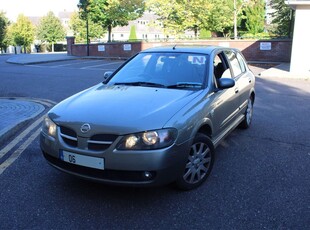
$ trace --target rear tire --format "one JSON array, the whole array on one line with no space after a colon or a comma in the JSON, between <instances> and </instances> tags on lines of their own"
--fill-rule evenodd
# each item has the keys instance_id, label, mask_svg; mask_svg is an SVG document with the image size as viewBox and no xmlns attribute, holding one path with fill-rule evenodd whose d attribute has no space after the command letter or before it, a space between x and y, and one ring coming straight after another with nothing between
<instances>
[{"instance_id":1,"label":"rear tire","mask_svg":"<svg viewBox=\"0 0 310 230\"><path fill-rule=\"evenodd\" d=\"M206 180L210 173L212 169L214 161L214 147L212 142L209 137L199 132L194 139L188 157L183 174L179 178L176 182L176 186L180 189L185 190L189 190L194 189L198 187Z\"/></svg>"}]
</instances>

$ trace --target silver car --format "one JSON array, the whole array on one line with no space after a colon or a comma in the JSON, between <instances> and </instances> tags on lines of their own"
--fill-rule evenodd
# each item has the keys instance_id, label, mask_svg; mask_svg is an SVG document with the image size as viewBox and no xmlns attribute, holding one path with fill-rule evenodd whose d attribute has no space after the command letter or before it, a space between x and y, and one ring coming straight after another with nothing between
<instances>
[{"instance_id":1,"label":"silver car","mask_svg":"<svg viewBox=\"0 0 310 230\"><path fill-rule=\"evenodd\" d=\"M244 58L240 52L235 49L211 46L199 47L181 47L176 46L154 48L143 51L134 56L114 72L105 73L103 82L70 97L57 105L49 111L43 123L40 141L41 148L48 163L60 170L83 178L112 184L142 186L161 185L174 182L181 189L188 190L198 187L206 180L212 169L214 161L214 149L228 134L238 126L242 128L248 128L251 123L253 113L255 77L248 67Z\"/></svg>"}]
</instances>

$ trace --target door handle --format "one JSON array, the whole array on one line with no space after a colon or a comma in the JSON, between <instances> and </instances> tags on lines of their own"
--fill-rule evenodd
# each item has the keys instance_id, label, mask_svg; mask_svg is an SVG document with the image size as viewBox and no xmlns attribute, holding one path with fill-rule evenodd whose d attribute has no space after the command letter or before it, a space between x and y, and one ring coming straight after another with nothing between
<instances>
[{"instance_id":1,"label":"door handle","mask_svg":"<svg viewBox=\"0 0 310 230\"><path fill-rule=\"evenodd\" d=\"M235 92L236 94L240 91L239 90L238 88L235 88Z\"/></svg>"}]
</instances>

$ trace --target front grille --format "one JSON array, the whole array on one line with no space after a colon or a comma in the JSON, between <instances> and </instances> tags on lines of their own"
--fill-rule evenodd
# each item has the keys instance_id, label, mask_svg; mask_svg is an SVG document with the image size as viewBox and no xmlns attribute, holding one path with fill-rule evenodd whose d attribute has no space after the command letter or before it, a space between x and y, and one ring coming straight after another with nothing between
<instances>
[{"instance_id":1,"label":"front grille","mask_svg":"<svg viewBox=\"0 0 310 230\"><path fill-rule=\"evenodd\" d=\"M103 151L110 147L113 142L115 141L118 136L117 135L109 134L97 134L90 137L87 141L87 148L88 150L99 151ZM75 131L69 128L62 126L60 126L60 137L61 135L63 141L69 146L74 148L78 148L79 137L77 135Z\"/></svg>"},{"instance_id":2,"label":"front grille","mask_svg":"<svg viewBox=\"0 0 310 230\"><path fill-rule=\"evenodd\" d=\"M62 161L59 159L51 156L43 152L44 157L48 160L51 164L68 171L100 180L104 180L124 182L149 182L153 181L156 177L156 172L152 171L151 172L153 176L150 178L145 177L144 175L145 171L136 171L114 170L109 170L107 169L103 170L95 169L77 165L72 164Z\"/></svg>"},{"instance_id":3,"label":"front grille","mask_svg":"<svg viewBox=\"0 0 310 230\"><path fill-rule=\"evenodd\" d=\"M60 126L60 135L65 143L71 147L77 147L78 145L78 140L77 135L75 131L71 129L66 127Z\"/></svg>"},{"instance_id":4,"label":"front grille","mask_svg":"<svg viewBox=\"0 0 310 230\"><path fill-rule=\"evenodd\" d=\"M97 151L101 151L105 150L110 147L111 144L116 140L117 136L118 135L102 134L98 134L93 136L87 141L88 143L88 149L91 150Z\"/></svg>"}]
</instances>

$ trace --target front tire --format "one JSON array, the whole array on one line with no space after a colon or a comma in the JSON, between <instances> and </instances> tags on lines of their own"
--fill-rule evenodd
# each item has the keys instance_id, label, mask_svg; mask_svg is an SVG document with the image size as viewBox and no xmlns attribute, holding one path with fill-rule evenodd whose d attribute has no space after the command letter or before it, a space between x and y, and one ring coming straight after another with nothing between
<instances>
[{"instance_id":1,"label":"front tire","mask_svg":"<svg viewBox=\"0 0 310 230\"><path fill-rule=\"evenodd\" d=\"M198 187L206 180L210 173L212 169L214 161L214 147L212 142L209 137L199 132L194 139L188 157L183 174L180 177L176 182L177 188L184 190L190 190Z\"/></svg>"}]
</instances>

